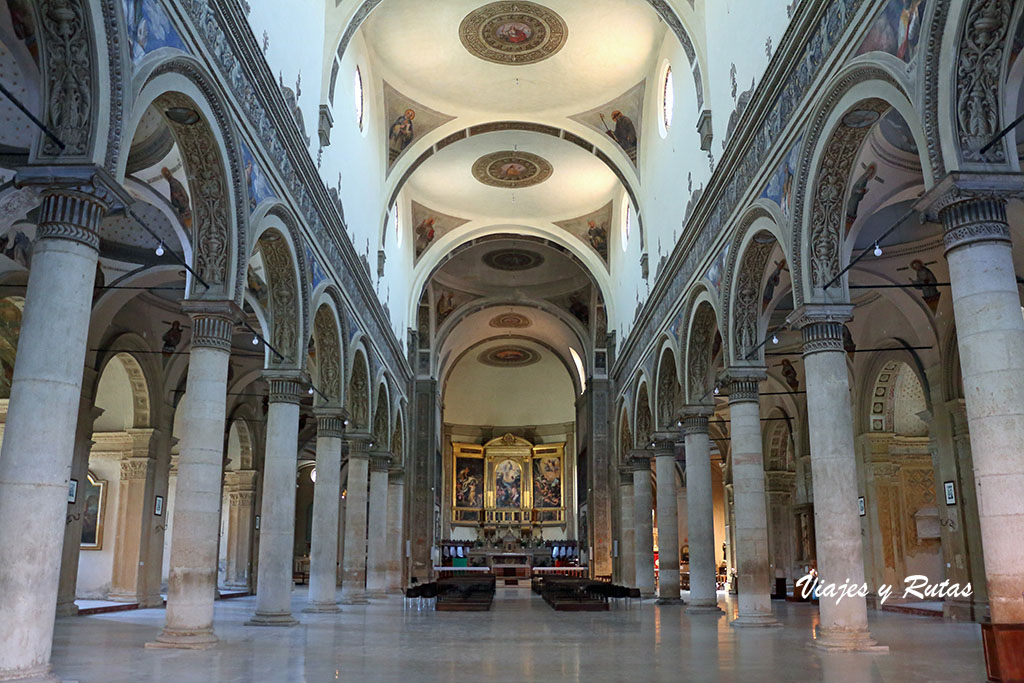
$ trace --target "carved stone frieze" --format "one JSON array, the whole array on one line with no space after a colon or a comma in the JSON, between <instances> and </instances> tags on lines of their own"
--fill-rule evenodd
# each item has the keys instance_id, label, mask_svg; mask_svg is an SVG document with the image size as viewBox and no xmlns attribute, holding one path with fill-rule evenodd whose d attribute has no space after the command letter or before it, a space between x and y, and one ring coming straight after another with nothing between
<instances>
[{"instance_id":1,"label":"carved stone frieze","mask_svg":"<svg viewBox=\"0 0 1024 683\"><path fill-rule=\"evenodd\" d=\"M260 249L268 277L272 327L272 339L274 345L284 358L272 356L271 365L294 364L299 335L301 308L297 293L298 289L294 262L286 241L279 234L267 233L260 240Z\"/></svg>"},{"instance_id":2,"label":"carved stone frieze","mask_svg":"<svg viewBox=\"0 0 1024 683\"><path fill-rule=\"evenodd\" d=\"M365 429L369 427L369 395L367 371L365 363L361 361L361 354L354 364L347 394L350 419L353 426L358 428Z\"/></svg>"},{"instance_id":3,"label":"carved stone frieze","mask_svg":"<svg viewBox=\"0 0 1024 683\"><path fill-rule=\"evenodd\" d=\"M94 136L96 107L96 56L92 38L91 20L88 4L81 0L42 0L39 5L39 23L44 34L42 56L43 69L45 74L44 120L49 128L66 146L62 149L48 136L41 137L41 157L87 157Z\"/></svg>"},{"instance_id":4,"label":"carved stone frieze","mask_svg":"<svg viewBox=\"0 0 1024 683\"><path fill-rule=\"evenodd\" d=\"M687 368L688 376L689 403L697 403L703 400L708 390L707 382L711 358L711 350L716 321L714 310L707 304L701 304L695 313L688 340Z\"/></svg>"},{"instance_id":5,"label":"carved stone frieze","mask_svg":"<svg viewBox=\"0 0 1024 683\"><path fill-rule=\"evenodd\" d=\"M761 285L766 265L775 245L775 241L761 242L755 239L749 245L739 269L734 292L735 299L732 303L733 329L733 347L737 360L743 361L752 350L761 343L761 335L758 322L761 314Z\"/></svg>"},{"instance_id":6,"label":"carved stone frieze","mask_svg":"<svg viewBox=\"0 0 1024 683\"><path fill-rule=\"evenodd\" d=\"M340 367L341 347L334 315L327 306L321 306L317 311L314 318L314 329L316 342L318 377L319 390L328 397L328 401L337 401L341 395L341 371Z\"/></svg>"},{"instance_id":7,"label":"carved stone frieze","mask_svg":"<svg viewBox=\"0 0 1024 683\"><path fill-rule=\"evenodd\" d=\"M970 5L963 26L956 63L955 91L957 132L961 155L964 160L976 162L1006 162L1005 143L994 144L983 156L979 150L1000 130L1001 88L1002 63L1013 6L1012 0L974 0Z\"/></svg>"}]
</instances>

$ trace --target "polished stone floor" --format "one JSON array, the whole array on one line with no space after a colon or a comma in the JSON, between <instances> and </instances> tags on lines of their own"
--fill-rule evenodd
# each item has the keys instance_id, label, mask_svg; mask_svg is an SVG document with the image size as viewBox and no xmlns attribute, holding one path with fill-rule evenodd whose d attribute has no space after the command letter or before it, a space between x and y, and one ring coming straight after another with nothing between
<instances>
[{"instance_id":1,"label":"polished stone floor","mask_svg":"<svg viewBox=\"0 0 1024 683\"><path fill-rule=\"evenodd\" d=\"M877 639L891 647L890 655L824 654L808 646L818 611L808 604L772 603L785 628L738 631L729 627L725 617L685 615L680 607L645 604L603 613L557 613L526 589L501 588L490 613L462 613L404 610L400 596L345 609L341 615L301 614L307 592L295 589L292 608L303 623L291 628L246 627L243 623L254 611L254 597L219 601L216 607L217 632L222 641L216 649L204 652L145 650L142 645L156 635L164 620L163 610L153 609L57 619L53 658L55 673L67 681L334 681L555 681L815 681L844 682L984 681L985 677L979 626L900 614L871 612L871 628ZM723 598L722 607L733 607Z\"/></svg>"}]
</instances>

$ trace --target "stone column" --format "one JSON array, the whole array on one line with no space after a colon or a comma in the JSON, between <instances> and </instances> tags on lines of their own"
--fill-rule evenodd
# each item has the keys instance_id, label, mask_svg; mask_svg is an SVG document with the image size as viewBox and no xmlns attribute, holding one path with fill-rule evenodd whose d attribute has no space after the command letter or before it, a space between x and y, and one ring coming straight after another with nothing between
<instances>
[{"instance_id":1,"label":"stone column","mask_svg":"<svg viewBox=\"0 0 1024 683\"><path fill-rule=\"evenodd\" d=\"M634 494L633 496L634 478L633 472L628 469L621 469L620 474L620 518L619 553L620 579L622 585L632 587L636 585L636 556L635 543L636 535Z\"/></svg>"},{"instance_id":2,"label":"stone column","mask_svg":"<svg viewBox=\"0 0 1024 683\"><path fill-rule=\"evenodd\" d=\"M188 371L187 391L178 410L182 411L180 452L178 457L170 555L165 629L147 647L206 649L218 642L213 630L214 602L216 591L226 404L226 386L233 325L239 314L237 306L231 302L186 301L182 308L193 318Z\"/></svg>"},{"instance_id":3,"label":"stone column","mask_svg":"<svg viewBox=\"0 0 1024 683\"><path fill-rule=\"evenodd\" d=\"M269 407L267 415L259 557L260 574L257 589L256 609L253 617L246 624L256 626L292 626L298 623L291 615L290 596L293 584L296 472L300 402L305 393L306 378L299 372L276 372L267 376L269 384Z\"/></svg>"},{"instance_id":4,"label":"stone column","mask_svg":"<svg viewBox=\"0 0 1024 683\"><path fill-rule=\"evenodd\" d=\"M61 189L44 189L11 388L9 406L0 459L0 547L4 556L0 566L0 678L43 676L50 670L50 658L67 511L69 476L74 451L99 240L96 229L114 198L104 187L115 183L95 168L59 170L40 168L19 172L17 183L61 183ZM31 178L30 173L53 175L78 173L64 185L65 178Z\"/></svg>"},{"instance_id":5,"label":"stone column","mask_svg":"<svg viewBox=\"0 0 1024 683\"><path fill-rule=\"evenodd\" d=\"M659 546L658 604L680 604L679 537L676 491L675 435L664 432L658 432L652 435L657 478L657 511Z\"/></svg>"},{"instance_id":6,"label":"stone column","mask_svg":"<svg viewBox=\"0 0 1024 683\"><path fill-rule=\"evenodd\" d=\"M225 580L225 587L238 590L251 590L251 558L255 497L258 474L255 470L237 470L226 473L226 485L228 489L228 502L229 506L227 552L227 566Z\"/></svg>"},{"instance_id":7,"label":"stone column","mask_svg":"<svg viewBox=\"0 0 1024 683\"><path fill-rule=\"evenodd\" d=\"M387 551L385 581L385 587L388 592L401 593L404 587L403 576L403 557L404 553L403 532L404 486L404 471L399 468L392 468L388 474L387 533Z\"/></svg>"},{"instance_id":8,"label":"stone column","mask_svg":"<svg viewBox=\"0 0 1024 683\"><path fill-rule=\"evenodd\" d=\"M341 481L341 490L339 494L339 520L337 532L338 543L337 560L337 567L336 571L337 575L336 582L337 587L341 587L343 582L345 531L345 519L347 491L347 471L345 476ZM341 459L342 463L348 462L349 458L349 444L347 440L343 440L342 444Z\"/></svg>"},{"instance_id":9,"label":"stone column","mask_svg":"<svg viewBox=\"0 0 1024 683\"><path fill-rule=\"evenodd\" d=\"M758 383L765 377L758 370L744 372L733 370L728 379L731 428L732 464L735 517L735 533L738 585L738 603L737 618L730 623L734 626L775 626L780 624L773 616L770 600L769 553L768 545L764 465L760 416Z\"/></svg>"},{"instance_id":10,"label":"stone column","mask_svg":"<svg viewBox=\"0 0 1024 683\"><path fill-rule=\"evenodd\" d=\"M986 657L990 675L1001 666L1002 679L1024 678L1024 662L1018 654L1024 647L1024 545L1020 541L1024 533L1024 457L1020 454L1024 436L1024 325L1006 211L1006 198L1010 191L1019 196L1021 189L1020 175L950 174L929 193L936 198L931 208L939 213L943 227L974 468L991 622L985 625Z\"/></svg>"},{"instance_id":11,"label":"stone column","mask_svg":"<svg viewBox=\"0 0 1024 683\"><path fill-rule=\"evenodd\" d=\"M341 483L341 460L342 444L345 434L345 415L342 409L319 408L314 411L317 417L316 471L317 479L314 488L311 555L310 562L309 605L302 611L309 612L340 612L336 598L337 580L338 530Z\"/></svg>"},{"instance_id":12,"label":"stone column","mask_svg":"<svg viewBox=\"0 0 1024 683\"><path fill-rule=\"evenodd\" d=\"M85 500L80 488L74 503L68 502L67 509L56 613L61 616L78 614L78 608L75 603L81 539L82 522ZM91 437L95 420L102 414L103 410L94 407L92 401L83 396L80 404L71 472L71 479L77 480L79 488L83 486L87 480L89 455L93 442ZM95 371L87 369L84 386L92 386L95 380Z\"/></svg>"},{"instance_id":13,"label":"stone column","mask_svg":"<svg viewBox=\"0 0 1024 683\"><path fill-rule=\"evenodd\" d=\"M963 399L957 399L946 404L953 420L953 443L958 473L957 480L958 504L955 509L961 510L965 537L965 548L967 557L963 562L972 586L972 596L966 600L971 606L966 610L970 620L983 622L990 619L987 585L978 509L978 489L975 482L970 436L967 420L965 403Z\"/></svg>"},{"instance_id":14,"label":"stone column","mask_svg":"<svg viewBox=\"0 0 1024 683\"><path fill-rule=\"evenodd\" d=\"M717 567L714 528L714 513L708 420L711 410L701 407L695 407L687 410L683 420L683 434L685 442L688 536L690 556L690 598L686 613L723 613L717 603Z\"/></svg>"},{"instance_id":15,"label":"stone column","mask_svg":"<svg viewBox=\"0 0 1024 683\"><path fill-rule=\"evenodd\" d=\"M652 479L648 452L638 449L631 453L630 465L633 471L633 493L635 536L634 540L635 554L636 587L641 591L642 597L655 597L653 546L653 521L652 517L653 505Z\"/></svg>"},{"instance_id":16,"label":"stone column","mask_svg":"<svg viewBox=\"0 0 1024 683\"><path fill-rule=\"evenodd\" d=\"M437 380L430 378L418 378L415 383L414 406L414 423L412 433L412 447L409 453L408 467L411 486L409 492L409 536L411 543L410 578L416 578L421 584L430 581L433 574L432 552L434 547L434 500L433 483L435 479L436 453L440 446L441 439L437 429L441 421L440 393Z\"/></svg>"},{"instance_id":17,"label":"stone column","mask_svg":"<svg viewBox=\"0 0 1024 683\"><path fill-rule=\"evenodd\" d=\"M370 458L368 530L366 580L367 598L386 598L386 578L388 546L387 542L388 468L391 459L389 454L374 452Z\"/></svg>"},{"instance_id":18,"label":"stone column","mask_svg":"<svg viewBox=\"0 0 1024 683\"><path fill-rule=\"evenodd\" d=\"M348 469L348 480L345 517L344 555L342 593L342 604L365 604L367 600L366 592L367 560L367 493L369 470L369 457L368 446L372 441L372 437L369 433L351 434L348 440L350 450Z\"/></svg>"},{"instance_id":19,"label":"stone column","mask_svg":"<svg viewBox=\"0 0 1024 683\"><path fill-rule=\"evenodd\" d=\"M861 528L857 503L858 484L846 353L843 343L843 321L849 318L852 306L805 306L794 318L802 333L813 491L817 566L822 582L864 584L865 576ZM866 597L844 597L841 601L825 598L820 599L820 623L814 645L827 650L878 650L868 630Z\"/></svg>"}]
</instances>

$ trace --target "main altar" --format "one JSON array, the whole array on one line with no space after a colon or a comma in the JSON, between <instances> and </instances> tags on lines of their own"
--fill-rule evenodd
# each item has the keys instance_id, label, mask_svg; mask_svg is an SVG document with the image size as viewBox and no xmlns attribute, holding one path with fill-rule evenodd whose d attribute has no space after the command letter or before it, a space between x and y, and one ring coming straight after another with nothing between
<instances>
[{"instance_id":1,"label":"main altar","mask_svg":"<svg viewBox=\"0 0 1024 683\"><path fill-rule=\"evenodd\" d=\"M535 445L520 437L507 434L483 444L453 443L451 522L453 526L481 527L488 538L514 530L527 534L535 527L564 526L566 505L563 481L565 443Z\"/></svg>"}]
</instances>

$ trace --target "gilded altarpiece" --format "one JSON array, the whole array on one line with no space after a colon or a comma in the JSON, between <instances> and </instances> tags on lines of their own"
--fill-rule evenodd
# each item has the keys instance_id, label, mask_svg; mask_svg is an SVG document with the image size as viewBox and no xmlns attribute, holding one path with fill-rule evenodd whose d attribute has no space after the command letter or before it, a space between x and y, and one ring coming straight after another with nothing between
<instances>
[{"instance_id":1,"label":"gilded altarpiece","mask_svg":"<svg viewBox=\"0 0 1024 683\"><path fill-rule=\"evenodd\" d=\"M453 525L495 527L563 525L565 518L564 461L564 443L535 445L524 439L507 434L484 444L453 443L451 519Z\"/></svg>"}]
</instances>

